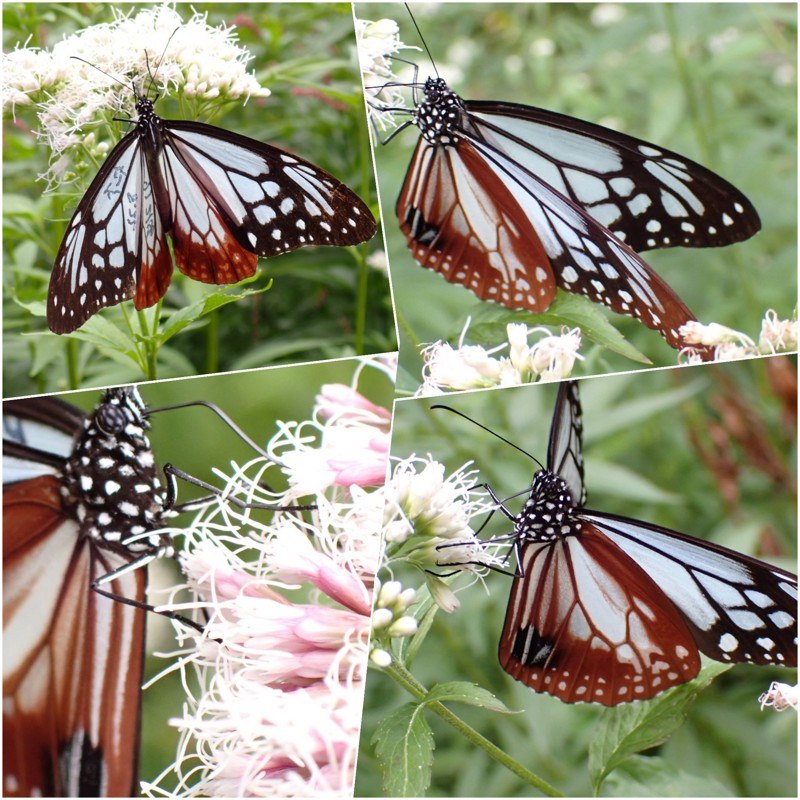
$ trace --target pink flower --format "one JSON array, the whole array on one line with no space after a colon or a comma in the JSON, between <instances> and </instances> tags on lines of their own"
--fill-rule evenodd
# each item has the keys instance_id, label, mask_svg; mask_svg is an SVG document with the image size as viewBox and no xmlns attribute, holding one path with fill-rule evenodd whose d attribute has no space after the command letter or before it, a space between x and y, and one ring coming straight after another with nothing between
<instances>
[{"instance_id":1,"label":"pink flower","mask_svg":"<svg viewBox=\"0 0 800 800\"><path fill-rule=\"evenodd\" d=\"M363 419L365 411L387 424L391 421L391 414L388 410L374 404L353 388L344 384L324 384L316 398L315 413L325 420L336 417L340 418L349 416Z\"/></svg>"},{"instance_id":2,"label":"pink flower","mask_svg":"<svg viewBox=\"0 0 800 800\"><path fill-rule=\"evenodd\" d=\"M317 398L315 420L293 427L285 425L282 432L270 445L270 451L281 464L296 495L313 494L334 486L355 487L381 486L386 479L390 438L389 424L391 413L369 401L356 391L342 384L325 385Z\"/></svg>"},{"instance_id":3,"label":"pink flower","mask_svg":"<svg viewBox=\"0 0 800 800\"><path fill-rule=\"evenodd\" d=\"M147 794L163 796L162 782L170 772L178 778L177 795L218 796L352 797L369 644L372 588L379 560L381 523L385 499L382 485L367 492L359 482L383 483L388 447L388 413L346 387L324 387L325 411L318 409L314 420L279 424L279 431L267 448L276 461L259 458L233 470L219 503L203 509L189 528L180 531L185 541L181 563L197 599L189 604L164 606L184 615L199 607L205 628L198 640L194 649L183 651L178 665L185 685L193 687L184 702L183 718L170 722L181 731L177 762L151 784L142 785ZM292 467L310 469L315 490L310 498L297 483L283 496L267 491L263 484L275 485L268 472L280 468L292 475ZM273 513L238 507L229 501L234 496L252 503L266 503L284 508ZM359 465L360 457L373 460Z\"/></svg>"}]
</instances>

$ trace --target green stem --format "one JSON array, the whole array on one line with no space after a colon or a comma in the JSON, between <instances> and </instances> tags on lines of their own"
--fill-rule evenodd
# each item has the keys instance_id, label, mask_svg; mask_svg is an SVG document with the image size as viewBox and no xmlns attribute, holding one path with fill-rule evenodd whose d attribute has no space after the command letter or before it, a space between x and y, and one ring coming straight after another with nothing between
<instances>
[{"instance_id":1,"label":"green stem","mask_svg":"<svg viewBox=\"0 0 800 800\"><path fill-rule=\"evenodd\" d=\"M354 347L356 355L364 354L367 309L369 268L365 255L366 246L358 247L354 255L356 259L358 272L357 295L356 313L354 339Z\"/></svg>"},{"instance_id":2,"label":"green stem","mask_svg":"<svg viewBox=\"0 0 800 800\"><path fill-rule=\"evenodd\" d=\"M137 311L137 318L143 342L144 354L144 359L143 370L147 380L154 380L157 375L157 368L156 364L157 352L157 348L155 344L155 337L151 335L147 321L146 310ZM154 324L154 331L156 326Z\"/></svg>"},{"instance_id":3,"label":"green stem","mask_svg":"<svg viewBox=\"0 0 800 800\"><path fill-rule=\"evenodd\" d=\"M69 388L75 389L80 387L80 381L78 367L78 340L69 336L66 340L65 354L66 352L67 379Z\"/></svg>"},{"instance_id":4,"label":"green stem","mask_svg":"<svg viewBox=\"0 0 800 800\"><path fill-rule=\"evenodd\" d=\"M561 798L565 795L522 765L487 739L438 701L427 702L428 690L409 673L402 664L395 660L385 671L388 675L438 716L457 730L474 745L481 748L493 759L504 766L527 783L548 796Z\"/></svg>"},{"instance_id":5,"label":"green stem","mask_svg":"<svg viewBox=\"0 0 800 800\"><path fill-rule=\"evenodd\" d=\"M698 141L704 163L714 162L710 157L711 149L707 134L706 127L703 123L700 106L695 88L691 70L681 51L681 42L675 15L675 10L671 4L666 4L662 6L665 24L669 37L671 51L686 100L689 113Z\"/></svg>"},{"instance_id":6,"label":"green stem","mask_svg":"<svg viewBox=\"0 0 800 800\"><path fill-rule=\"evenodd\" d=\"M206 366L205 370L207 374L212 374L217 372L219 368L219 310L216 309L207 316L208 322L206 329Z\"/></svg>"}]
</instances>

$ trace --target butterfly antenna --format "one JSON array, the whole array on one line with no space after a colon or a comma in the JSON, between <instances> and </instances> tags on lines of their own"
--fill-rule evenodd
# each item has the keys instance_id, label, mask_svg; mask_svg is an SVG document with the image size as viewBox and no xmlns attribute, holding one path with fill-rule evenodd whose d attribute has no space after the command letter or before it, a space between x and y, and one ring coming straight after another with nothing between
<instances>
[{"instance_id":1,"label":"butterfly antenna","mask_svg":"<svg viewBox=\"0 0 800 800\"><path fill-rule=\"evenodd\" d=\"M508 445L525 455L536 463L541 469L545 469L544 465L534 456L516 444L507 439L495 431L487 427L460 411L445 405L437 404L430 406L431 410L438 409L443 409L451 412L467 420L478 427L489 433Z\"/></svg>"},{"instance_id":2,"label":"butterfly antenna","mask_svg":"<svg viewBox=\"0 0 800 800\"><path fill-rule=\"evenodd\" d=\"M420 40L431 62L432 66L437 78L440 77L430 50L412 13L408 3L404 3L406 9L416 30Z\"/></svg>"},{"instance_id":3,"label":"butterfly antenna","mask_svg":"<svg viewBox=\"0 0 800 800\"><path fill-rule=\"evenodd\" d=\"M75 56L70 56L71 59L77 60L81 62L86 64L94 69L110 78L113 81L128 89L128 85L117 77L107 72L96 65L86 60L81 57Z\"/></svg>"},{"instance_id":4,"label":"butterfly antenna","mask_svg":"<svg viewBox=\"0 0 800 800\"><path fill-rule=\"evenodd\" d=\"M172 39L181 27L176 27L170 35L167 41L153 73L150 69L149 58L147 53L145 50L145 56L148 72L148 76L150 79L150 87L148 87L148 92L155 84L155 78L166 55L169 46Z\"/></svg>"},{"instance_id":5,"label":"butterfly antenna","mask_svg":"<svg viewBox=\"0 0 800 800\"><path fill-rule=\"evenodd\" d=\"M213 412L228 425L228 426L237 436L261 456L267 458L274 463L281 465L281 462L277 461L268 454L265 449L261 447L250 438L224 411L214 404L207 401L199 400L195 400L172 405L154 408L148 408L146 411L147 416L156 413L194 406L202 406L207 408Z\"/></svg>"}]
</instances>

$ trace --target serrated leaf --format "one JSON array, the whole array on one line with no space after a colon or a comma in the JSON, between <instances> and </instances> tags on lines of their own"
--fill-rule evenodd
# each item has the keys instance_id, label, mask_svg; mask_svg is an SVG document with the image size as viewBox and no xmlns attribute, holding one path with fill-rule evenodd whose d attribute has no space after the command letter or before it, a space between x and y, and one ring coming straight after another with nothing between
<instances>
[{"instance_id":1,"label":"serrated leaf","mask_svg":"<svg viewBox=\"0 0 800 800\"><path fill-rule=\"evenodd\" d=\"M434 685L429 691L426 698L426 702L455 702L477 707L496 712L509 714L516 713L503 704L497 697L487 690L470 682L454 681Z\"/></svg>"},{"instance_id":2,"label":"serrated leaf","mask_svg":"<svg viewBox=\"0 0 800 800\"><path fill-rule=\"evenodd\" d=\"M371 740L382 771L382 786L388 796L405 797L423 796L430 784L434 745L433 733L425 718L424 706L414 703L408 703L393 712L380 722Z\"/></svg>"},{"instance_id":3,"label":"serrated leaf","mask_svg":"<svg viewBox=\"0 0 800 800\"><path fill-rule=\"evenodd\" d=\"M595 794L599 794L603 782L610 773L631 756L661 744L681 725L686 716L688 708L700 692L718 675L728 670L732 666L709 661L694 680L667 691L649 701L626 704L606 711L603 716L598 734L592 740L589 753L589 772Z\"/></svg>"}]
</instances>

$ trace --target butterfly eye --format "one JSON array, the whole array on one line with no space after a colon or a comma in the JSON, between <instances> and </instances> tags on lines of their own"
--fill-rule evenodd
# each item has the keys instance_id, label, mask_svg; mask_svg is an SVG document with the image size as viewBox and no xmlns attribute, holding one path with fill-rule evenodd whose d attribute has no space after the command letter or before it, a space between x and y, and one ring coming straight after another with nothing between
<instances>
[{"instance_id":1,"label":"butterfly eye","mask_svg":"<svg viewBox=\"0 0 800 800\"><path fill-rule=\"evenodd\" d=\"M127 422L125 413L118 406L112 405L103 405L98 411L96 415L96 420L99 428L106 434L117 434L123 431Z\"/></svg>"}]
</instances>

